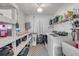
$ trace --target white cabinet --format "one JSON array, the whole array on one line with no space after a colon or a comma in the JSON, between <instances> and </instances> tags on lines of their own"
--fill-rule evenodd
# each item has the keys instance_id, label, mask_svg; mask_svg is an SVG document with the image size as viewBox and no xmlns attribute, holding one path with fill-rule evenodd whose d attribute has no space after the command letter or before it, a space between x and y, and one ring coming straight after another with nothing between
<instances>
[{"instance_id":1,"label":"white cabinet","mask_svg":"<svg viewBox=\"0 0 79 59\"><path fill-rule=\"evenodd\" d=\"M62 55L61 46L61 38L59 37L54 37L50 35L48 35L48 52L50 56L58 56Z\"/></svg>"},{"instance_id":2,"label":"white cabinet","mask_svg":"<svg viewBox=\"0 0 79 59\"><path fill-rule=\"evenodd\" d=\"M48 48L47 46L48 50L49 56L61 56L62 54L62 42L68 39L67 38L66 36L62 36L61 38L61 36L55 37L51 35L48 35L48 46L47 44Z\"/></svg>"},{"instance_id":3,"label":"white cabinet","mask_svg":"<svg viewBox=\"0 0 79 59\"><path fill-rule=\"evenodd\" d=\"M53 47L53 43L52 45L53 39L51 39L51 38L48 34L48 45L47 45L49 57L50 56L54 55L53 54L53 48L52 50Z\"/></svg>"}]
</instances>

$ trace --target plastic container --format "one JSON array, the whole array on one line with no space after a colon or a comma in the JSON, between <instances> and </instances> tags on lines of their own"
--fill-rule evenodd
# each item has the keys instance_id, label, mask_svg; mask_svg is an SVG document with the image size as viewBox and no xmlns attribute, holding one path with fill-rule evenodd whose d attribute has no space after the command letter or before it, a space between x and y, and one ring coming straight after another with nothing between
<instances>
[{"instance_id":1,"label":"plastic container","mask_svg":"<svg viewBox=\"0 0 79 59\"><path fill-rule=\"evenodd\" d=\"M74 42L73 46L76 48L79 48L79 42Z\"/></svg>"},{"instance_id":2,"label":"plastic container","mask_svg":"<svg viewBox=\"0 0 79 59\"><path fill-rule=\"evenodd\" d=\"M7 29L5 24L0 24L0 37L7 37L8 35Z\"/></svg>"}]
</instances>

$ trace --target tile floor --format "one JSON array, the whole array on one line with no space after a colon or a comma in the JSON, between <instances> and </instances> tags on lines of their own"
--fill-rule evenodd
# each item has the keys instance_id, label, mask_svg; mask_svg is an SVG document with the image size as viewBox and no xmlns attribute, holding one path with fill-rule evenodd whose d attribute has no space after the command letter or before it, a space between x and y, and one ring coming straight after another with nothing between
<instances>
[{"instance_id":1,"label":"tile floor","mask_svg":"<svg viewBox=\"0 0 79 59\"><path fill-rule=\"evenodd\" d=\"M48 56L48 54L47 50L45 46L41 44L36 45L38 46L31 47L29 51L28 56Z\"/></svg>"}]
</instances>

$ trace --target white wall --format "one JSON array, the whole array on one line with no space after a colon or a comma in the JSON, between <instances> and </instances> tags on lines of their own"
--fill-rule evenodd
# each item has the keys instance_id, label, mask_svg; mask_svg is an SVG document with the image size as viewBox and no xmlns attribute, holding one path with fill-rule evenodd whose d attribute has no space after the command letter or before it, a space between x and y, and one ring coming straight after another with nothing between
<instances>
[{"instance_id":1,"label":"white wall","mask_svg":"<svg viewBox=\"0 0 79 59\"><path fill-rule=\"evenodd\" d=\"M34 16L29 16L25 19L30 22L31 22L31 26L32 26L30 31L37 33L41 33L45 34L45 33L49 32L48 25L49 27L49 20L50 20L52 16L42 15L38 15L36 16L32 17Z\"/></svg>"},{"instance_id":2,"label":"white wall","mask_svg":"<svg viewBox=\"0 0 79 59\"><path fill-rule=\"evenodd\" d=\"M74 8L78 8L79 8L78 5L79 7L79 4L74 4L70 3L72 4L64 4L63 7L62 7L58 10L54 16L57 15L65 15L63 14L68 12L66 11ZM71 33L72 24L69 22L64 22L66 23L61 23L57 25L53 26L55 27L54 30L62 31L66 31L70 33Z\"/></svg>"}]
</instances>

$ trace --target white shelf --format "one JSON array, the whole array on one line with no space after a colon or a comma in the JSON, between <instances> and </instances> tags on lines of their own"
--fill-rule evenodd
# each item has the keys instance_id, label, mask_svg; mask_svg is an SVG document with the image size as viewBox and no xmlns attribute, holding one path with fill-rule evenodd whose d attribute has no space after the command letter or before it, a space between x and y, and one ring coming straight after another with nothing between
<instances>
[{"instance_id":1,"label":"white shelf","mask_svg":"<svg viewBox=\"0 0 79 59\"><path fill-rule=\"evenodd\" d=\"M10 23L11 24L16 24L16 21L14 19L10 19L10 18L4 16L0 16L0 22Z\"/></svg>"},{"instance_id":2,"label":"white shelf","mask_svg":"<svg viewBox=\"0 0 79 59\"><path fill-rule=\"evenodd\" d=\"M27 32L26 34L19 36L13 37L11 36L10 38L10 36L2 38L0 38L0 48L9 44L25 36L29 34Z\"/></svg>"},{"instance_id":3,"label":"white shelf","mask_svg":"<svg viewBox=\"0 0 79 59\"><path fill-rule=\"evenodd\" d=\"M79 26L78 28L72 28L72 30L79 30Z\"/></svg>"},{"instance_id":4,"label":"white shelf","mask_svg":"<svg viewBox=\"0 0 79 59\"><path fill-rule=\"evenodd\" d=\"M29 34L30 33L26 33L22 35L16 37L16 39L19 39Z\"/></svg>"},{"instance_id":5,"label":"white shelf","mask_svg":"<svg viewBox=\"0 0 79 59\"><path fill-rule=\"evenodd\" d=\"M30 38L28 39L24 42L23 42L18 46L14 52L14 56L17 56L25 46L30 40Z\"/></svg>"},{"instance_id":6,"label":"white shelf","mask_svg":"<svg viewBox=\"0 0 79 59\"><path fill-rule=\"evenodd\" d=\"M64 23L70 20L63 20L61 21L60 21L56 23L52 24L54 25Z\"/></svg>"},{"instance_id":7,"label":"white shelf","mask_svg":"<svg viewBox=\"0 0 79 59\"><path fill-rule=\"evenodd\" d=\"M17 40L13 37L3 37L5 38L0 38L0 48L6 45L9 45L7 44L14 42L12 41L16 41Z\"/></svg>"}]
</instances>

